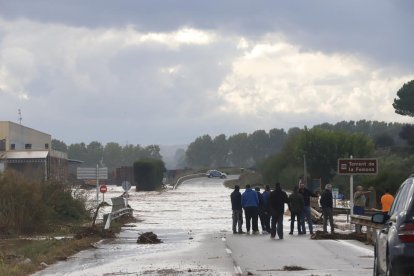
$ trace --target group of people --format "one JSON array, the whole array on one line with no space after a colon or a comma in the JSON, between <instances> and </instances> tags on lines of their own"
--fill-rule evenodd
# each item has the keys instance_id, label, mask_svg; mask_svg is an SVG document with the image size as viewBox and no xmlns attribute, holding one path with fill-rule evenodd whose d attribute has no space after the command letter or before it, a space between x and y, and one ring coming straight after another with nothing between
<instances>
[{"instance_id":1,"label":"group of people","mask_svg":"<svg viewBox=\"0 0 414 276\"><path fill-rule=\"evenodd\" d=\"M285 204L288 205L291 215L290 230L289 234L293 235L295 220L297 224L298 235L306 234L305 220L307 221L309 233L313 235L313 224L311 215L310 198L319 196L306 188L304 182L300 181L298 186L295 187L292 194L288 195L282 188L280 183L276 183L275 188L272 192L267 184L262 194L259 187L253 189L250 185L246 185L245 190L241 195L240 188L237 184L230 196L231 200L233 213L232 216L233 221L232 228L234 234L240 234L245 233L242 228L243 222L243 209L245 217L247 234L251 229L253 234L259 234L259 228L258 222L259 218L263 234L270 233L270 238L275 238L277 234L280 239L283 239L283 217L285 210ZM327 222L329 219L331 232L334 232L333 215L332 185L327 184L320 200L322 208L324 220L324 224L323 228L326 233L327 229Z\"/></svg>"},{"instance_id":2,"label":"group of people","mask_svg":"<svg viewBox=\"0 0 414 276\"><path fill-rule=\"evenodd\" d=\"M232 228L234 234L240 234L245 233L242 228L243 222L243 209L245 217L247 234L252 229L253 234L259 234L259 226L258 224L259 218L263 234L270 233L271 238L275 238L277 234L280 239L283 239L283 217L285 209L285 204L287 204L291 214L290 225L290 230L289 234L292 236L296 220L297 224L297 231L299 235L306 234L305 220L307 221L309 233L313 235L313 226L310 203L312 198L320 196L306 188L304 182L300 178L299 185L294 187L293 192L288 196L286 192L282 190L280 183L276 183L275 188L272 192L267 184L265 189L261 194L259 186L254 189L249 185L246 185L245 190L241 195L240 188L237 184L230 196L232 207ZM319 201L322 210L323 222L323 232L328 233L328 221L330 226L330 232L334 233L332 184L326 184ZM364 191L362 186L357 186L354 195L353 213L356 215L364 215L366 200L365 195L371 191ZM388 213L395 198L387 190L381 198L382 212ZM356 225L356 231L361 232L360 226Z\"/></svg>"}]
</instances>

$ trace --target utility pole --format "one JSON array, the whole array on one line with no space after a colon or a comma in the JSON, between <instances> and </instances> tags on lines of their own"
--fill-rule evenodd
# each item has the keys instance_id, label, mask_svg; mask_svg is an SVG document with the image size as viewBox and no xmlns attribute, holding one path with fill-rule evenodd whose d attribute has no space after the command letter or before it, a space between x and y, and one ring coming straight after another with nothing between
<instances>
[{"instance_id":1,"label":"utility pole","mask_svg":"<svg viewBox=\"0 0 414 276\"><path fill-rule=\"evenodd\" d=\"M21 114L21 110L19 107L18 112L18 117L19 115L18 119L21 126L22 118Z\"/></svg>"}]
</instances>

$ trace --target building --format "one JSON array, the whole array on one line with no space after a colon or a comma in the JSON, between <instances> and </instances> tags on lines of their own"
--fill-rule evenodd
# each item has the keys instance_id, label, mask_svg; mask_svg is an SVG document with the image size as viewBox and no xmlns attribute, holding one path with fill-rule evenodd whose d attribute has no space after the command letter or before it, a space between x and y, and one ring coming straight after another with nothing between
<instances>
[{"instance_id":1,"label":"building","mask_svg":"<svg viewBox=\"0 0 414 276\"><path fill-rule=\"evenodd\" d=\"M51 135L25 126L8 121L0 121L0 173L7 169L12 169L21 173L27 177L40 180L47 180L51 179L64 180L68 179L68 162L67 153L53 150L51 146L52 139Z\"/></svg>"}]
</instances>

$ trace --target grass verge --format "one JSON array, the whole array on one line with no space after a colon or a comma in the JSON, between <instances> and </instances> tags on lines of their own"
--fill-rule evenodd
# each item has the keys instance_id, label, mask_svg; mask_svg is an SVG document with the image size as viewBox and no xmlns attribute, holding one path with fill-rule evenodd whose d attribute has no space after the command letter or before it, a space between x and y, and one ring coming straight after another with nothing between
<instances>
[{"instance_id":1,"label":"grass verge","mask_svg":"<svg viewBox=\"0 0 414 276\"><path fill-rule=\"evenodd\" d=\"M102 239L115 237L115 233L120 233L123 224L137 221L132 217L122 218L112 223L110 231L103 231L101 224L94 228L88 227L74 228L73 238L64 238L58 239L53 237L57 233L48 233L47 237L4 238L0 239L0 275L7 275L14 276L29 275L59 261L63 261L78 252L88 249L95 248L94 244Z\"/></svg>"}]
</instances>

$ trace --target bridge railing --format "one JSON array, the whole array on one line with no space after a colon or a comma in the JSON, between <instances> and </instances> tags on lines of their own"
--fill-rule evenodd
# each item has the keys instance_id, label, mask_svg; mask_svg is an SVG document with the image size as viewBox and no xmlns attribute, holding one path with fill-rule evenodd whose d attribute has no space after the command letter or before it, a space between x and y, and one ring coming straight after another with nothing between
<instances>
[{"instance_id":1,"label":"bridge railing","mask_svg":"<svg viewBox=\"0 0 414 276\"><path fill-rule=\"evenodd\" d=\"M110 225L112 221L116 219L125 215L132 215L133 213L133 209L126 204L126 200L124 197L120 196L121 197L117 197L111 198L112 204L112 208L111 213L106 214L103 216L104 228L106 230L110 228Z\"/></svg>"},{"instance_id":2,"label":"bridge railing","mask_svg":"<svg viewBox=\"0 0 414 276\"><path fill-rule=\"evenodd\" d=\"M351 220L350 223L353 224L362 226L366 226L367 230L366 232L367 236L367 242L373 243L374 245L378 233L376 232L384 228L382 224L373 223L371 220L371 216L353 215L350 216Z\"/></svg>"},{"instance_id":3,"label":"bridge railing","mask_svg":"<svg viewBox=\"0 0 414 276\"><path fill-rule=\"evenodd\" d=\"M176 189L179 185L185 181L193 178L204 177L205 175L205 173L198 173L196 174L192 174L183 176L178 179L173 187L173 189Z\"/></svg>"}]
</instances>

